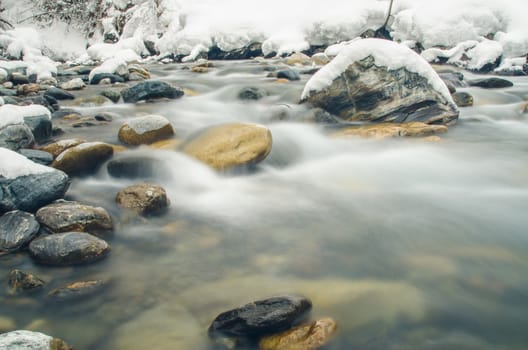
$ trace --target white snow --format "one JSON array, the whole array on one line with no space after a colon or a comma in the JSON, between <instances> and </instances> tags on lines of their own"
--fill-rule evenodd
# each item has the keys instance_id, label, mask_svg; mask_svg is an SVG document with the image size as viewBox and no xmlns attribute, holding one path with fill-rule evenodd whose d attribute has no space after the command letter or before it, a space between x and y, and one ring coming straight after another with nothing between
<instances>
[{"instance_id":1,"label":"white snow","mask_svg":"<svg viewBox=\"0 0 528 350\"><path fill-rule=\"evenodd\" d=\"M470 60L467 66L468 69L476 70L480 69L489 63L494 63L503 53L503 49L502 45L498 42L485 39L478 44L467 52L467 56L471 59Z\"/></svg>"},{"instance_id":2,"label":"white snow","mask_svg":"<svg viewBox=\"0 0 528 350\"><path fill-rule=\"evenodd\" d=\"M38 164L30 160L24 156L18 153L8 149L0 147L0 159L2 160L0 163L0 175L8 179L13 179L22 176L52 172L56 170L53 168Z\"/></svg>"},{"instance_id":3,"label":"white snow","mask_svg":"<svg viewBox=\"0 0 528 350\"><path fill-rule=\"evenodd\" d=\"M445 84L431 66L418 54L404 45L399 44L394 42L380 39L363 39L354 41L345 47L332 61L317 72L311 78L306 84L301 96L301 100L309 97L311 93L319 91L330 85L337 77L343 73L350 64L363 59L369 56L373 57L377 66L387 67L388 70L395 70L404 68L411 72L417 73L427 79L430 85L436 90L442 94L446 101L453 101Z\"/></svg>"},{"instance_id":4,"label":"white snow","mask_svg":"<svg viewBox=\"0 0 528 350\"><path fill-rule=\"evenodd\" d=\"M139 135L143 134L147 132L160 129L164 127L170 123L167 118L157 115L148 115L144 116L138 117L128 120L126 124Z\"/></svg>"},{"instance_id":5,"label":"white snow","mask_svg":"<svg viewBox=\"0 0 528 350\"><path fill-rule=\"evenodd\" d=\"M97 74L104 73L108 73L112 74L117 73L121 73L124 71L128 72L127 65L127 61L123 59L118 57L119 58L112 58L107 60L97 67L92 70L89 75L89 80L91 81L93 77Z\"/></svg>"},{"instance_id":6,"label":"white snow","mask_svg":"<svg viewBox=\"0 0 528 350\"><path fill-rule=\"evenodd\" d=\"M36 105L20 106L8 104L0 106L0 129L8 125L16 124L20 124L24 123L24 118L32 116L40 116L44 115L51 119L51 114L49 110L45 107L41 105Z\"/></svg>"}]
</instances>

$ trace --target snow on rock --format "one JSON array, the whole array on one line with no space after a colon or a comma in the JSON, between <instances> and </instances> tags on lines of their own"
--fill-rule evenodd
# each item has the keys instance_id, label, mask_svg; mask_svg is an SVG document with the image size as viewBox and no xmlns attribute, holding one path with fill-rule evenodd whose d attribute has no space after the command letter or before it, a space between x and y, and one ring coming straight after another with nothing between
<instances>
[{"instance_id":1,"label":"snow on rock","mask_svg":"<svg viewBox=\"0 0 528 350\"><path fill-rule=\"evenodd\" d=\"M21 106L15 105L8 104L0 106L0 129L8 125L16 124L20 124L24 123L24 117L41 116L45 115L51 120L51 114L49 110L45 107L41 105L33 105Z\"/></svg>"},{"instance_id":2,"label":"snow on rock","mask_svg":"<svg viewBox=\"0 0 528 350\"><path fill-rule=\"evenodd\" d=\"M46 173L56 171L55 169L34 162L22 155L6 148L0 147L0 159L2 160L0 163L0 176L9 179L13 179L22 176Z\"/></svg>"},{"instance_id":3,"label":"snow on rock","mask_svg":"<svg viewBox=\"0 0 528 350\"><path fill-rule=\"evenodd\" d=\"M308 98L312 92L316 92L321 90L328 86L347 69L350 64L363 59L369 56L373 57L377 66L383 66L390 70L395 70L404 68L426 78L430 85L444 97L446 101L452 102L451 96L446 86L431 66L419 55L407 47L390 41L379 39L365 39L361 40L357 40L349 44L328 64L315 73L312 77L306 84L301 96L301 100Z\"/></svg>"},{"instance_id":4,"label":"snow on rock","mask_svg":"<svg viewBox=\"0 0 528 350\"><path fill-rule=\"evenodd\" d=\"M92 81L93 77L97 74L107 73L112 74L116 74L120 75L124 72L128 73L127 65L127 61L120 57L116 58L112 58L105 61L99 66L95 68L90 72L89 76L89 80Z\"/></svg>"},{"instance_id":5,"label":"snow on rock","mask_svg":"<svg viewBox=\"0 0 528 350\"><path fill-rule=\"evenodd\" d=\"M149 115L147 116L138 117L128 120L127 125L132 129L138 134L143 134L150 131L163 128L165 126L171 124L165 117L157 115Z\"/></svg>"},{"instance_id":6,"label":"snow on rock","mask_svg":"<svg viewBox=\"0 0 528 350\"><path fill-rule=\"evenodd\" d=\"M503 49L502 45L498 42L485 39L478 44L467 52L467 56L471 59L467 65L467 68L473 70L480 70L487 65L493 65L499 60L503 53Z\"/></svg>"}]
</instances>

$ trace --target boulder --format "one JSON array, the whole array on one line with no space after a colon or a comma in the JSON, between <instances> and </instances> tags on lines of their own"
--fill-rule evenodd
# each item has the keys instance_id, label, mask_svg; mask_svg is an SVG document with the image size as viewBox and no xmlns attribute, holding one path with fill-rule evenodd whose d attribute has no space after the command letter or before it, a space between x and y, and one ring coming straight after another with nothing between
<instances>
[{"instance_id":1,"label":"boulder","mask_svg":"<svg viewBox=\"0 0 528 350\"><path fill-rule=\"evenodd\" d=\"M50 96L57 100L65 100L74 99L75 97L74 95L62 89L54 87L48 87L44 94L44 96Z\"/></svg>"},{"instance_id":2,"label":"boulder","mask_svg":"<svg viewBox=\"0 0 528 350\"><path fill-rule=\"evenodd\" d=\"M168 120L164 117L156 115L148 115L144 116L138 117L129 120L122 125L119 130L118 135L120 141L126 144L133 145L148 144L168 138L174 135L174 129Z\"/></svg>"},{"instance_id":3,"label":"boulder","mask_svg":"<svg viewBox=\"0 0 528 350\"><path fill-rule=\"evenodd\" d=\"M231 168L256 164L264 159L270 153L272 146L272 136L270 131L265 127L257 124L239 123L231 123L210 127L202 130L191 136L180 145L179 149L185 153L197 159L218 170L223 170Z\"/></svg>"},{"instance_id":4,"label":"boulder","mask_svg":"<svg viewBox=\"0 0 528 350\"><path fill-rule=\"evenodd\" d=\"M284 332L261 338L259 342L259 350L315 350L320 348L328 342L337 329L337 324L332 318L325 318L310 323L298 326Z\"/></svg>"},{"instance_id":5,"label":"boulder","mask_svg":"<svg viewBox=\"0 0 528 350\"><path fill-rule=\"evenodd\" d=\"M18 210L14 210L6 213L2 216L0 216L0 252L13 252L18 250L28 244L31 240L37 236L40 226L34 215L29 213Z\"/></svg>"},{"instance_id":6,"label":"boulder","mask_svg":"<svg viewBox=\"0 0 528 350\"><path fill-rule=\"evenodd\" d=\"M74 147L81 144L86 142L86 140L80 139L64 139L66 140L61 140L47 145L40 148L42 149L40 150L50 153L54 158L56 157L64 151L69 148Z\"/></svg>"},{"instance_id":7,"label":"boulder","mask_svg":"<svg viewBox=\"0 0 528 350\"><path fill-rule=\"evenodd\" d=\"M57 301L67 301L78 300L83 298L92 296L98 293L107 286L106 282L102 280L90 280L88 281L81 281L70 283L69 284L55 289L48 293L48 297L49 297Z\"/></svg>"},{"instance_id":8,"label":"boulder","mask_svg":"<svg viewBox=\"0 0 528 350\"><path fill-rule=\"evenodd\" d=\"M38 290L44 286L45 282L38 277L30 273L24 272L20 270L15 269L9 272L9 283L12 292L32 292Z\"/></svg>"},{"instance_id":9,"label":"boulder","mask_svg":"<svg viewBox=\"0 0 528 350\"><path fill-rule=\"evenodd\" d=\"M110 247L107 242L88 233L80 232L65 232L42 236L32 241L29 246L29 250L30 254L35 261L39 263L48 265L65 266L91 263L99 260L105 257L110 251Z\"/></svg>"},{"instance_id":10,"label":"boulder","mask_svg":"<svg viewBox=\"0 0 528 350\"><path fill-rule=\"evenodd\" d=\"M256 301L234 309L223 312L214 319L209 328L208 331L210 337L224 336L229 337L255 337L272 334L291 328L294 323L305 317L312 307L311 301L304 296L294 295L284 295Z\"/></svg>"},{"instance_id":11,"label":"boulder","mask_svg":"<svg viewBox=\"0 0 528 350\"><path fill-rule=\"evenodd\" d=\"M52 337L42 333L23 330L18 330L0 334L0 349L5 350L72 350L74 349L61 339Z\"/></svg>"},{"instance_id":12,"label":"boulder","mask_svg":"<svg viewBox=\"0 0 528 350\"><path fill-rule=\"evenodd\" d=\"M159 98L166 98L175 99L181 97L184 93L182 89L174 87L167 83L162 81L154 80L148 80L139 83L129 88L122 90L121 92L124 102L129 103L134 103L139 101L152 99Z\"/></svg>"},{"instance_id":13,"label":"boulder","mask_svg":"<svg viewBox=\"0 0 528 350\"><path fill-rule=\"evenodd\" d=\"M44 165L49 165L51 164L53 160L53 156L51 153L39 150L29 149L20 149L18 152L27 158L36 163Z\"/></svg>"},{"instance_id":14,"label":"boulder","mask_svg":"<svg viewBox=\"0 0 528 350\"><path fill-rule=\"evenodd\" d=\"M282 70L278 70L276 74L277 78L282 79L280 78L286 79L290 81L300 80L300 76L298 72L292 69L286 69Z\"/></svg>"},{"instance_id":15,"label":"boulder","mask_svg":"<svg viewBox=\"0 0 528 350\"><path fill-rule=\"evenodd\" d=\"M53 126L49 113L48 115L32 116L28 116L24 117L24 122L30 129L33 135L36 142L41 143L48 140L52 135L52 130Z\"/></svg>"},{"instance_id":16,"label":"boulder","mask_svg":"<svg viewBox=\"0 0 528 350\"><path fill-rule=\"evenodd\" d=\"M66 90L80 90L84 88L85 88L86 84L84 82L81 78L75 78L71 80L63 83L60 86L61 89Z\"/></svg>"},{"instance_id":17,"label":"boulder","mask_svg":"<svg viewBox=\"0 0 528 350\"><path fill-rule=\"evenodd\" d=\"M72 231L83 232L89 232L97 235L103 237L111 235L114 228L112 220L109 214L104 208L92 206L70 201L59 201L40 208L36 213L36 218L43 227L50 232L56 233Z\"/></svg>"},{"instance_id":18,"label":"boulder","mask_svg":"<svg viewBox=\"0 0 528 350\"><path fill-rule=\"evenodd\" d=\"M514 84L510 81L502 78L491 77L491 78L480 79L471 81L469 81L469 85L488 89L501 88L512 87L513 85Z\"/></svg>"},{"instance_id":19,"label":"boulder","mask_svg":"<svg viewBox=\"0 0 528 350\"><path fill-rule=\"evenodd\" d=\"M431 124L447 124L455 122L459 113L445 84L429 64L416 53L407 47L387 40L377 39L360 39L349 44L328 64L315 73L307 83L301 96L301 101L322 108L346 121L399 122L419 121Z\"/></svg>"},{"instance_id":20,"label":"boulder","mask_svg":"<svg viewBox=\"0 0 528 350\"><path fill-rule=\"evenodd\" d=\"M17 91L18 95L21 96L32 94L36 94L41 90L41 86L39 84L33 83L29 83L31 84L26 84L20 85L18 86Z\"/></svg>"},{"instance_id":21,"label":"boulder","mask_svg":"<svg viewBox=\"0 0 528 350\"><path fill-rule=\"evenodd\" d=\"M143 183L143 184L132 185L118 192L116 196L116 201L120 207L131 210L141 215L147 215L158 214L166 210L170 203L167 197L166 192L162 187L152 184Z\"/></svg>"},{"instance_id":22,"label":"boulder","mask_svg":"<svg viewBox=\"0 0 528 350\"><path fill-rule=\"evenodd\" d=\"M87 142L68 148L56 157L52 164L52 167L63 171L70 175L83 175L93 173L98 170L101 164L113 156L113 147L108 144L100 142Z\"/></svg>"},{"instance_id":23,"label":"boulder","mask_svg":"<svg viewBox=\"0 0 528 350\"><path fill-rule=\"evenodd\" d=\"M268 92L263 89L256 87L245 87L240 90L238 94L238 98L241 100L259 100L264 97L268 96Z\"/></svg>"},{"instance_id":24,"label":"boulder","mask_svg":"<svg viewBox=\"0 0 528 350\"><path fill-rule=\"evenodd\" d=\"M30 147L34 144L35 140L32 132L29 126L22 124L11 124L0 128L0 147L4 147L13 150L18 150L22 148L26 148Z\"/></svg>"},{"instance_id":25,"label":"boulder","mask_svg":"<svg viewBox=\"0 0 528 350\"><path fill-rule=\"evenodd\" d=\"M379 138L400 137L424 137L447 132L448 128L443 125L431 125L419 122L410 122L408 123L388 123L372 124L347 127L334 133L333 136L340 137L358 136L363 137Z\"/></svg>"},{"instance_id":26,"label":"boulder","mask_svg":"<svg viewBox=\"0 0 528 350\"><path fill-rule=\"evenodd\" d=\"M473 96L470 94L466 92L456 92L452 94L452 96L454 101L457 105L459 107L464 107L473 106L474 101L473 100Z\"/></svg>"}]
</instances>

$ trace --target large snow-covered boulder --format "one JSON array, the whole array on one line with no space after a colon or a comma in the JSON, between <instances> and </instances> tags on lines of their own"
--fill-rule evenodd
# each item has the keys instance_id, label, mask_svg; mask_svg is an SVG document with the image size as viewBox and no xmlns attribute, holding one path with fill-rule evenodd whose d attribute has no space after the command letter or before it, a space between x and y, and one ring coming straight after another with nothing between
<instances>
[{"instance_id":1,"label":"large snow-covered boulder","mask_svg":"<svg viewBox=\"0 0 528 350\"><path fill-rule=\"evenodd\" d=\"M459 112L449 93L447 86L429 64L421 57L406 46L382 39L364 39L353 41L336 56L334 60L320 70L306 83L300 102L307 102L316 107L320 107L344 120L352 121L399 122L419 121L431 124L448 124L454 122L458 117Z\"/></svg>"},{"instance_id":2,"label":"large snow-covered boulder","mask_svg":"<svg viewBox=\"0 0 528 350\"><path fill-rule=\"evenodd\" d=\"M32 212L45 205L50 203L55 200L63 197L69 186L69 178L64 172L42 165L33 162L22 155L8 149L0 147L0 213L18 209L20 210Z\"/></svg>"},{"instance_id":3,"label":"large snow-covered boulder","mask_svg":"<svg viewBox=\"0 0 528 350\"><path fill-rule=\"evenodd\" d=\"M36 105L20 106L7 104L0 107L0 147L5 147L14 150L30 147L34 142L36 137L38 141L48 138L51 134L52 125L51 120L51 113L47 108L41 105Z\"/></svg>"}]
</instances>

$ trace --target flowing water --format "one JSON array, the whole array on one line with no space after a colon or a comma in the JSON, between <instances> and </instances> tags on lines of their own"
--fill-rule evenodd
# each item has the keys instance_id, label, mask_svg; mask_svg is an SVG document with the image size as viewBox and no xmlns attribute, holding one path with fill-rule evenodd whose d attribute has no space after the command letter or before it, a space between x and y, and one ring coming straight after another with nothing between
<instances>
[{"instance_id":1,"label":"flowing water","mask_svg":"<svg viewBox=\"0 0 528 350\"><path fill-rule=\"evenodd\" d=\"M34 265L25 253L0 258L0 266L5 276L12 267L31 271L48 281L44 293L22 297L9 295L4 287L0 292L0 317L9 317L18 328L37 330L65 339L77 349L206 349L210 346L206 333L209 323L220 312L254 300L288 292L302 293L314 301L311 317L331 316L340 327L328 349L524 349L528 347L528 113L522 111L528 100L528 78L511 78L515 87L497 90L462 88L474 96L475 106L462 109L459 122L437 143L411 139L337 139L329 136L327 127L308 122L306 107L295 104L309 75L298 82L280 83L267 76L267 65L256 61L220 62L206 74L196 74L180 65L151 65L152 75L187 89L188 95L176 101L133 105L127 104L77 107L85 116L108 110L120 116L107 126L67 130L67 136L117 143L117 128L128 118L147 113L163 115L172 122L180 139L204 126L232 121L258 122L270 128L273 136L273 153L256 169L242 174L220 174L178 152L140 148L128 152L159 158L164 164L152 180L166 188L171 201L170 211L163 216L146 220L123 217L113 201L118 190L139 180L112 179L103 167L95 176L74 179L67 198L108 208L117 224L110 257L90 266L55 268ZM52 302L45 293L65 283L92 278L110 279L108 287L98 295L72 302ZM242 102L236 98L240 88L257 85L270 95L257 102ZM92 86L82 94L97 93Z\"/></svg>"}]
</instances>

